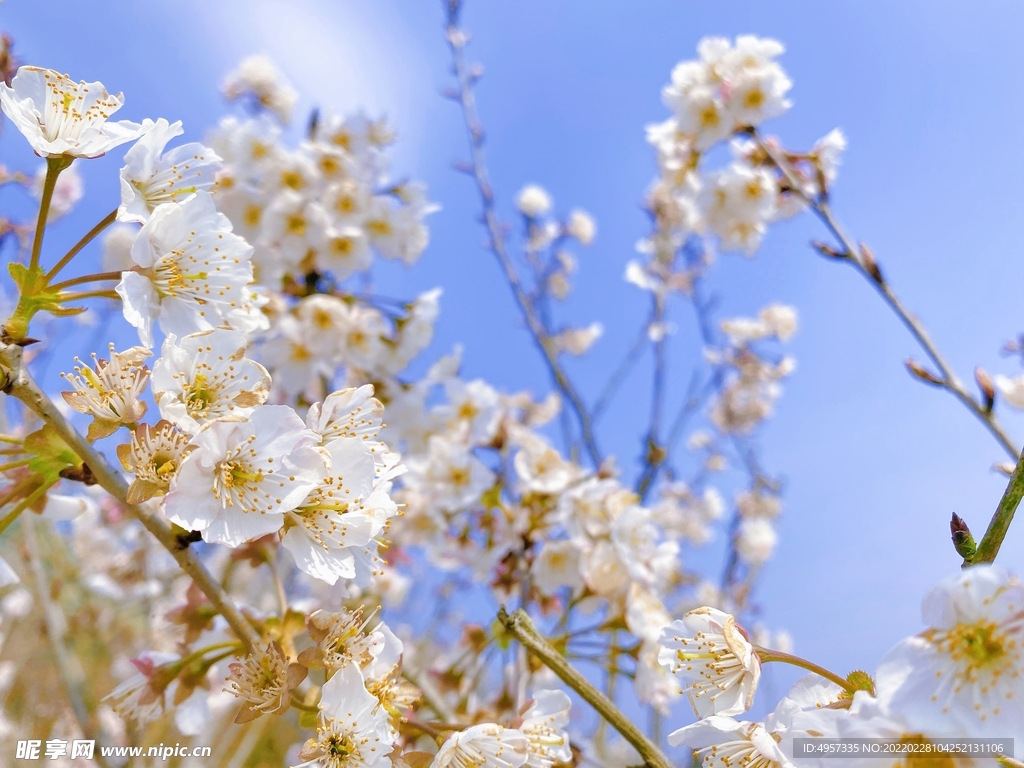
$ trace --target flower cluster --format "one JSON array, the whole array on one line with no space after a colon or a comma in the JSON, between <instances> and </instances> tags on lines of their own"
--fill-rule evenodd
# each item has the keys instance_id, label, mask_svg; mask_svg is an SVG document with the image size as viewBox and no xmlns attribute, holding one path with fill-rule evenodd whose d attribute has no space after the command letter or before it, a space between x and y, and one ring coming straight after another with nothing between
<instances>
[{"instance_id":1,"label":"flower cluster","mask_svg":"<svg viewBox=\"0 0 1024 768\"><path fill-rule=\"evenodd\" d=\"M217 206L233 221L237 232L255 247L253 261L258 282L274 292L285 288L294 293L322 279L337 285L353 274L364 273L371 265L374 254L412 264L429 243L424 218L437 208L427 201L423 186L413 183L393 183L388 180L385 150L394 137L386 123L361 116L346 118L325 115L312 125L308 138L293 150L280 143L280 129L265 113L251 119L226 118L209 136L209 143L224 160L216 185Z\"/></svg>"},{"instance_id":2,"label":"flower cluster","mask_svg":"<svg viewBox=\"0 0 1024 768\"><path fill-rule=\"evenodd\" d=\"M648 140L656 149L661 173L648 193L648 207L655 221L655 231L641 246L664 266L671 262L670 255L692 235L714 234L723 250L740 250L752 255L758 248L770 223L806 207L804 196L822 192L835 178L840 155L845 148L845 137L837 130L830 133L804 155L786 155L799 177L800 188L793 188L793 179L783 177L755 138L760 124L785 112L791 104L786 97L792 83L775 59L784 49L777 41L741 35L733 44L723 38L706 38L698 45L700 60L682 62L672 71L672 83L662 91L665 102L675 115L664 123L648 127ZM716 144L730 140L731 162L723 168L712 170L704 168L704 157Z\"/></svg>"},{"instance_id":3,"label":"flower cluster","mask_svg":"<svg viewBox=\"0 0 1024 768\"><path fill-rule=\"evenodd\" d=\"M827 679L815 674L802 678L763 723L737 720L753 703L763 662L779 660L776 652L753 646L731 616L711 607L695 610L668 626L661 635L659 659L681 681L700 721L671 733L669 743L690 746L707 768L730 765L735 759L746 765L792 766L809 762L795 756L792 739L813 737L890 739L901 742L927 744L940 738L1024 738L1024 584L998 566L976 565L940 583L925 596L922 612L926 630L897 644L881 661L872 677L863 672ZM890 761L894 766L904 756L893 753Z\"/></svg>"}]
</instances>

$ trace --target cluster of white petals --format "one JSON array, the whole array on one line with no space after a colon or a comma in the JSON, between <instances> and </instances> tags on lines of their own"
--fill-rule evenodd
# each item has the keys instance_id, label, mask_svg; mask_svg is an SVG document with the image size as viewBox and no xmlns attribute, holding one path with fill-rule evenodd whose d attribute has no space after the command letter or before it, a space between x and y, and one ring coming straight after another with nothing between
<instances>
[{"instance_id":1,"label":"cluster of white petals","mask_svg":"<svg viewBox=\"0 0 1024 768\"><path fill-rule=\"evenodd\" d=\"M1024 731L1024 583L996 565L974 565L935 586L924 598L922 613L928 629L899 643L882 659L872 677L858 672L860 683L851 691L813 674L801 679L762 724L733 719L751 706L758 678L758 650L738 634L734 618L709 608L688 614L662 637L662 659L678 675L693 681L687 691L700 720L669 735L670 744L691 746L707 768L735 764L765 767L818 764L794 753L793 739L815 737L881 739L927 746L941 739L1023 739ZM876 758L895 767L904 756L894 754ZM858 764L862 756L849 757Z\"/></svg>"}]
</instances>

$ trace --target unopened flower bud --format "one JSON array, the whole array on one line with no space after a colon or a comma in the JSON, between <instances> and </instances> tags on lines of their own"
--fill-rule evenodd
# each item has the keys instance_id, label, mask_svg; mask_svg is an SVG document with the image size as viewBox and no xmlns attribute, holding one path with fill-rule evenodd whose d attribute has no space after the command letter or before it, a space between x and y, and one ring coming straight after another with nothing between
<instances>
[{"instance_id":1,"label":"unopened flower bud","mask_svg":"<svg viewBox=\"0 0 1024 768\"><path fill-rule=\"evenodd\" d=\"M974 555L976 551L976 545L973 537L965 521L954 512L950 524L951 535L954 547L958 554L966 560L970 560Z\"/></svg>"},{"instance_id":2,"label":"unopened flower bud","mask_svg":"<svg viewBox=\"0 0 1024 768\"><path fill-rule=\"evenodd\" d=\"M847 253L839 251L820 241L812 241L811 245L822 255L829 258L838 259L847 258Z\"/></svg>"},{"instance_id":3,"label":"unopened flower bud","mask_svg":"<svg viewBox=\"0 0 1024 768\"><path fill-rule=\"evenodd\" d=\"M860 249L863 265L865 270L878 285L884 285L884 278L870 248L865 243L860 243Z\"/></svg>"},{"instance_id":4,"label":"unopened flower bud","mask_svg":"<svg viewBox=\"0 0 1024 768\"><path fill-rule=\"evenodd\" d=\"M995 390L992 378L985 370L980 367L976 367L974 373L976 381L983 395L985 411L990 413L993 409L995 398Z\"/></svg>"},{"instance_id":5,"label":"unopened flower bud","mask_svg":"<svg viewBox=\"0 0 1024 768\"><path fill-rule=\"evenodd\" d=\"M929 371L916 361L909 357L905 362L905 364L910 373L922 381L935 385L942 385L943 381Z\"/></svg>"}]
</instances>

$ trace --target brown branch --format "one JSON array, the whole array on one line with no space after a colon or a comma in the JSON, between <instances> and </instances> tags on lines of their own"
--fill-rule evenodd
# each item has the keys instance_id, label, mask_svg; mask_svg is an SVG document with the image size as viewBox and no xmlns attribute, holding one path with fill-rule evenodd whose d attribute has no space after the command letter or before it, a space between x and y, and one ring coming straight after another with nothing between
<instances>
[{"instance_id":1,"label":"brown branch","mask_svg":"<svg viewBox=\"0 0 1024 768\"><path fill-rule=\"evenodd\" d=\"M126 499L128 485L122 476L63 416L27 372L22 361L22 348L15 344L0 343L0 381L4 392L18 399L54 429L91 470L97 482L142 524L171 554L183 570L210 601L216 611L222 615L248 651L261 643L261 638L253 626L206 568L199 558L174 531L170 523L160 515L141 505L129 504Z\"/></svg>"}]
</instances>

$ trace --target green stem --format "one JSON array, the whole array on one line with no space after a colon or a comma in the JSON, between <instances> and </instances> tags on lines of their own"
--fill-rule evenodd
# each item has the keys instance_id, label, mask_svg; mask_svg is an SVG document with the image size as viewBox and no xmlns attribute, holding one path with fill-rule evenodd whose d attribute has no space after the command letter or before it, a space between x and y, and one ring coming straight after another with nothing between
<instances>
[{"instance_id":1,"label":"green stem","mask_svg":"<svg viewBox=\"0 0 1024 768\"><path fill-rule=\"evenodd\" d=\"M50 286L51 290L55 291L60 291L70 287L95 282L106 280L119 280L124 273L120 271L112 271L110 272L96 273L73 278Z\"/></svg>"},{"instance_id":2,"label":"green stem","mask_svg":"<svg viewBox=\"0 0 1024 768\"><path fill-rule=\"evenodd\" d=\"M89 243L116 220L118 209L115 209L96 225L77 242L57 263L46 275L47 284Z\"/></svg>"},{"instance_id":3,"label":"green stem","mask_svg":"<svg viewBox=\"0 0 1024 768\"><path fill-rule=\"evenodd\" d=\"M297 692L293 690L291 693L291 706L303 712L319 713L319 707L315 705L311 705L307 704L302 700Z\"/></svg>"},{"instance_id":4,"label":"green stem","mask_svg":"<svg viewBox=\"0 0 1024 768\"><path fill-rule=\"evenodd\" d=\"M46 493L54 484L50 484L41 486L24 499L9 513L0 520L0 535L14 522L15 522L24 510L44 496Z\"/></svg>"},{"instance_id":5,"label":"green stem","mask_svg":"<svg viewBox=\"0 0 1024 768\"><path fill-rule=\"evenodd\" d=\"M117 299L121 297L113 290L105 289L107 290L98 290L74 293L63 294L59 295L62 302L76 301L91 298L104 298Z\"/></svg>"},{"instance_id":6,"label":"green stem","mask_svg":"<svg viewBox=\"0 0 1024 768\"><path fill-rule=\"evenodd\" d=\"M969 560L965 559L964 566L993 562L997 556L1015 513L1024 495L1024 454L1022 454L1013 472L995 513L992 518L984 535L978 545L974 555Z\"/></svg>"},{"instance_id":7,"label":"green stem","mask_svg":"<svg viewBox=\"0 0 1024 768\"><path fill-rule=\"evenodd\" d=\"M510 616L502 606L498 614L498 619L508 632L597 711L600 716L620 733L636 750L650 768L672 768L670 761L612 701L597 689L579 672L544 638L535 629L528 615L520 609Z\"/></svg>"},{"instance_id":8,"label":"green stem","mask_svg":"<svg viewBox=\"0 0 1024 768\"><path fill-rule=\"evenodd\" d=\"M781 662L796 666L815 673L835 683L851 694L857 690L848 681L836 674L812 662L796 656L778 651L755 647L755 652L762 664L770 662Z\"/></svg>"},{"instance_id":9,"label":"green stem","mask_svg":"<svg viewBox=\"0 0 1024 768\"><path fill-rule=\"evenodd\" d=\"M29 267L31 271L36 269L39 264L44 232L55 186L60 173L72 164L73 158L62 155L47 157L47 167L34 236Z\"/></svg>"}]
</instances>

